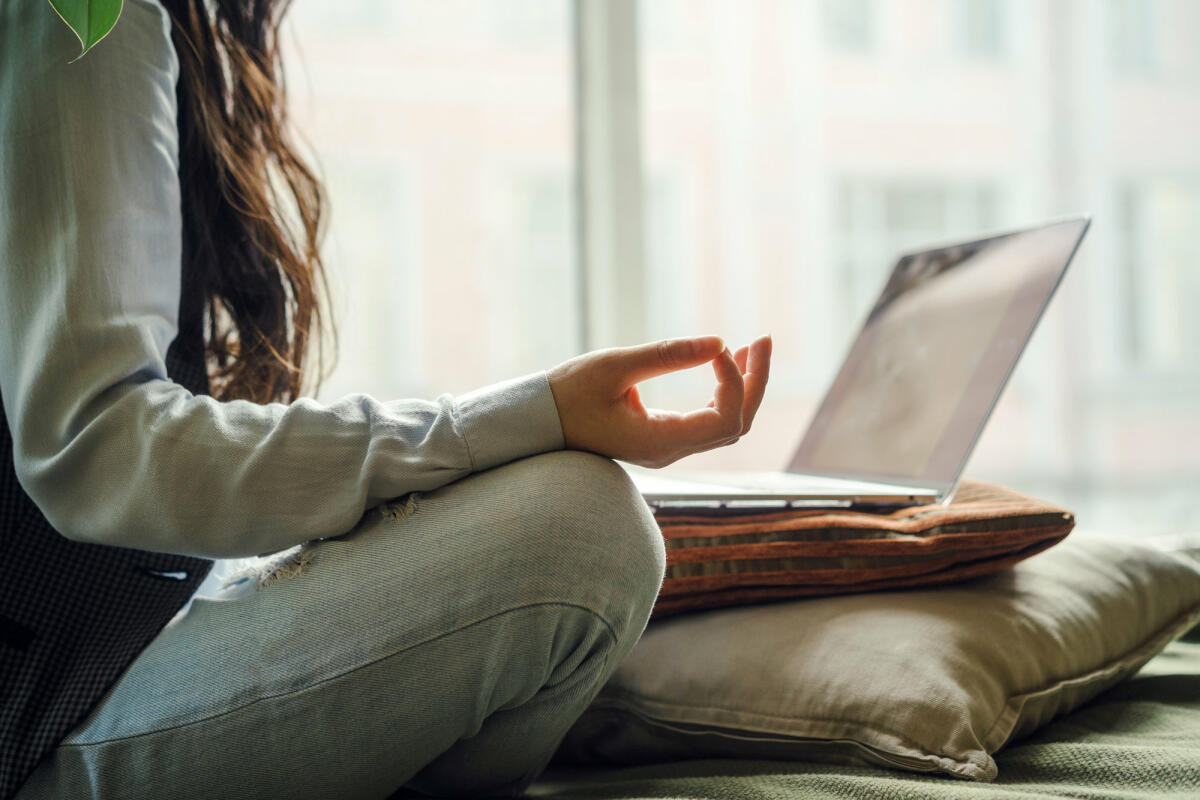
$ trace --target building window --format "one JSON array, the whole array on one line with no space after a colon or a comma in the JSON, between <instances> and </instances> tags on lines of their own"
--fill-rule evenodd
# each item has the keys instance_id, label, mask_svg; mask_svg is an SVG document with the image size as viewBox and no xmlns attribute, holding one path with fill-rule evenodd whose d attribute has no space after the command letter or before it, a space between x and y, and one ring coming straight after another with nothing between
<instances>
[{"instance_id":1,"label":"building window","mask_svg":"<svg viewBox=\"0 0 1200 800\"><path fill-rule=\"evenodd\" d=\"M484 178L479 208L484 210L476 281L488 299L483 308L478 347L497 375L516 375L529 370L531 365L552 365L578 352L578 275L572 267L574 233L570 176L553 167L522 164L501 168Z\"/></svg>"},{"instance_id":2,"label":"building window","mask_svg":"<svg viewBox=\"0 0 1200 800\"><path fill-rule=\"evenodd\" d=\"M290 62L290 112L328 180L331 221L327 263L342 322L337 367L321 389L322 400L357 391L387 399L456 393L549 366L578 352L579 307L574 239L574 53L569 0L396 0L384 3L300 1L288 19L297 45L285 50Z\"/></svg>"},{"instance_id":3,"label":"building window","mask_svg":"<svg viewBox=\"0 0 1200 800\"><path fill-rule=\"evenodd\" d=\"M673 302L656 304L647 319L647 336L664 338L681 335L682 331L697 330L703 328L697 313L701 303L700 294L701 286L695 275L698 257L694 233L694 224L689 218L685 203L688 193L684 191L684 177L674 170L663 170L646 177L645 196L645 212L647 229L650 233L646 241L646 293L653 298L673 298Z\"/></svg>"},{"instance_id":4,"label":"building window","mask_svg":"<svg viewBox=\"0 0 1200 800\"><path fill-rule=\"evenodd\" d=\"M554 46L561 43L564 32L569 29L569 9L563 4L548 5L546 0L506 0L503 4L490 3L485 7L490 12L488 22L497 41L518 45Z\"/></svg>"},{"instance_id":5,"label":"building window","mask_svg":"<svg viewBox=\"0 0 1200 800\"><path fill-rule=\"evenodd\" d=\"M824 0L822 7L822 17L826 39L836 48L852 51L864 51L870 49L874 39L875 5L873 0Z\"/></svg>"},{"instance_id":6,"label":"building window","mask_svg":"<svg viewBox=\"0 0 1200 800\"><path fill-rule=\"evenodd\" d=\"M894 264L896 255L927 243L976 234L996 227L998 223L999 189L992 181L905 178L897 179L853 176L840 179L835 184L837 276L837 305L848 330L857 324L878 292Z\"/></svg>"},{"instance_id":7,"label":"building window","mask_svg":"<svg viewBox=\"0 0 1200 800\"><path fill-rule=\"evenodd\" d=\"M1007 47L1007 24L1006 5L999 0L962 0L956 7L958 11L958 33L961 51L968 57L977 59L994 60L1004 57Z\"/></svg>"},{"instance_id":8,"label":"building window","mask_svg":"<svg viewBox=\"0 0 1200 800\"><path fill-rule=\"evenodd\" d=\"M1157 65L1156 58L1162 47L1158 41L1158 6L1156 0L1109 0L1108 11L1110 50L1113 67L1118 74L1141 75L1152 72Z\"/></svg>"},{"instance_id":9,"label":"building window","mask_svg":"<svg viewBox=\"0 0 1200 800\"><path fill-rule=\"evenodd\" d=\"M1200 183L1174 179L1128 180L1117 188L1118 254L1115 297L1120 298L1108 314L1120 332L1118 360L1137 371L1184 375L1200 364L1200 319L1194 310L1200 306L1200 235L1194 221L1200 217Z\"/></svg>"},{"instance_id":10,"label":"building window","mask_svg":"<svg viewBox=\"0 0 1200 800\"><path fill-rule=\"evenodd\" d=\"M382 162L373 158L338 152L326 154L321 163L328 196L331 218L322 253L329 270L335 320L353 319L338 327L338 368L321 389L325 397L337 397L369 387L382 396L403 396L410 385L427 385L429 369L421 339L425 310L422 301L422 279L414 261L416 216L412 203L416 187L401 161ZM388 355L404 368L385 371L373 360L377 342L388 342ZM386 303L377 302L380 297L389 298Z\"/></svg>"}]
</instances>

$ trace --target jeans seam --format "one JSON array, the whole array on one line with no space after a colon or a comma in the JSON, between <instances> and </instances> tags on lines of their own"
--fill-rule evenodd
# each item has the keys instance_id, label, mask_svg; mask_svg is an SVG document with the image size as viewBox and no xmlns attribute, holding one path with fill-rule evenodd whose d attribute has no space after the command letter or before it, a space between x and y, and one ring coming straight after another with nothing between
<instances>
[{"instance_id":1,"label":"jeans seam","mask_svg":"<svg viewBox=\"0 0 1200 800\"><path fill-rule=\"evenodd\" d=\"M463 421L461 411L458 406L457 400L451 400L451 412L455 425L461 436L466 450L470 467L470 472L474 473L478 471L475 459L465 425Z\"/></svg>"},{"instance_id":2,"label":"jeans seam","mask_svg":"<svg viewBox=\"0 0 1200 800\"><path fill-rule=\"evenodd\" d=\"M582 604L553 601L543 601L510 608L481 618L365 662L345 671L325 677L298 689L260 696L240 705L198 719L123 736L87 742L59 743L59 748L75 748L80 749L117 743L182 729L221 718L244 710L261 702L286 698L309 691L324 684L353 674L366 668L395 657L414 649L505 615L534 608L547 607L576 608L592 615L604 625L605 631L613 642L619 641L612 625L602 614ZM604 658L607 664L607 651Z\"/></svg>"}]
</instances>

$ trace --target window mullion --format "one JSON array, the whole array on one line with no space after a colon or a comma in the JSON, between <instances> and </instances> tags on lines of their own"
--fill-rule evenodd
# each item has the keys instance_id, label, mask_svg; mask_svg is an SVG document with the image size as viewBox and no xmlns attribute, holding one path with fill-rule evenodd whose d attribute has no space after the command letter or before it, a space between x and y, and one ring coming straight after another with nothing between
<instances>
[{"instance_id":1,"label":"window mullion","mask_svg":"<svg viewBox=\"0 0 1200 800\"><path fill-rule=\"evenodd\" d=\"M644 339L646 324L642 162L641 143L637 0L574 0L576 95L575 100L580 336L581 349L636 343Z\"/></svg>"}]
</instances>

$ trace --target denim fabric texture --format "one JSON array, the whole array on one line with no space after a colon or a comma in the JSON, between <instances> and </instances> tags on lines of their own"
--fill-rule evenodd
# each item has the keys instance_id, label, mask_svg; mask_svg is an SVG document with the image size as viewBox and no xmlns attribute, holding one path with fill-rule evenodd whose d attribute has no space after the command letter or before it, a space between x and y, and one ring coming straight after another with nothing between
<instances>
[{"instance_id":1,"label":"denim fabric texture","mask_svg":"<svg viewBox=\"0 0 1200 800\"><path fill-rule=\"evenodd\" d=\"M407 517L372 508L348 535L312 545L311 559L300 574L248 591L245 582L213 597L199 597L144 650L104 699L36 770L17 796L21 800L72 798L315 798L362 799L424 794L473 797L517 794L542 771L570 724L581 714L642 633L663 577L666 553L651 513L619 466L595 455L564 451L532 457L477 474L420 497Z\"/></svg>"}]
</instances>

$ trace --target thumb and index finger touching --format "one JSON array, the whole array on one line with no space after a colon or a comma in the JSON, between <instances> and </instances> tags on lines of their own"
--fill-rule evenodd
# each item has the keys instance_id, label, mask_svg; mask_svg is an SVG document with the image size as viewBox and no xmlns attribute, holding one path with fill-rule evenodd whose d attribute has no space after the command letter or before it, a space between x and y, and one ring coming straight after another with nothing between
<instances>
[{"instance_id":1,"label":"thumb and index finger touching","mask_svg":"<svg viewBox=\"0 0 1200 800\"><path fill-rule=\"evenodd\" d=\"M613 349L614 364L619 370L623 380L628 381L630 385L678 370L694 367L714 360L727 349L720 336L703 336L691 338L669 339L628 347Z\"/></svg>"},{"instance_id":2,"label":"thumb and index finger touching","mask_svg":"<svg viewBox=\"0 0 1200 800\"><path fill-rule=\"evenodd\" d=\"M654 420L652 434L659 434L684 448L731 439L742 431L743 407L748 400L756 404L762 397L747 397L747 387L744 379L745 355L740 352L741 364L718 336L703 336L692 338L665 340L614 350L612 365L622 390L654 377L711 362L717 379L717 384L713 400L707 407L680 414L674 414Z\"/></svg>"},{"instance_id":3,"label":"thumb and index finger touching","mask_svg":"<svg viewBox=\"0 0 1200 800\"><path fill-rule=\"evenodd\" d=\"M740 409L744 396L742 371L720 336L703 336L692 338L668 339L630 347L614 349L611 364L622 390L651 378L711 362L718 382L714 402L723 411L734 404Z\"/></svg>"}]
</instances>

